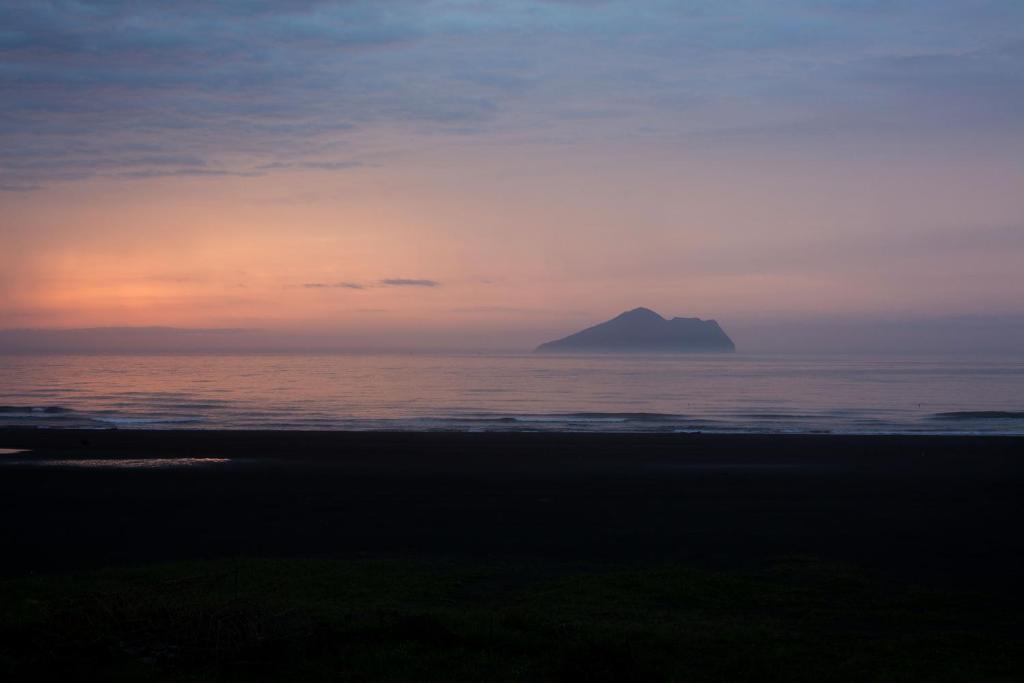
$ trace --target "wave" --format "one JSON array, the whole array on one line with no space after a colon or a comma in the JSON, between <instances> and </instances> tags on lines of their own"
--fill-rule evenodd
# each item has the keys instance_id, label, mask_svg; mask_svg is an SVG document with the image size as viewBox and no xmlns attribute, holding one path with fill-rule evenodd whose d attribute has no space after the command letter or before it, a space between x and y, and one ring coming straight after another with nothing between
<instances>
[{"instance_id":1,"label":"wave","mask_svg":"<svg viewBox=\"0 0 1024 683\"><path fill-rule=\"evenodd\" d=\"M966 420L1009 419L1024 419L1024 411L954 411L952 412L943 412L932 415L932 419L939 420Z\"/></svg>"},{"instance_id":2,"label":"wave","mask_svg":"<svg viewBox=\"0 0 1024 683\"><path fill-rule=\"evenodd\" d=\"M188 402L175 403L131 401L120 401L107 403L113 408L94 412L101 413L115 413L123 411L130 412L136 410L165 411L211 411L224 409L226 404L216 403Z\"/></svg>"},{"instance_id":3,"label":"wave","mask_svg":"<svg viewBox=\"0 0 1024 683\"><path fill-rule=\"evenodd\" d=\"M775 413L753 411L721 412L701 415L651 411L495 412L455 410L449 415L421 416L352 415L326 409L312 410L289 407L254 409L223 408L215 401L176 404L174 411L152 404L135 405L132 410L111 409L107 406L75 409L59 405L0 405L0 427L16 427L106 429L285 429L435 431L509 431L641 433L677 432L764 433L989 433L1017 434L1024 432L1024 410L969 410L919 414L899 413L871 415L867 410L831 410L825 413L791 411Z\"/></svg>"},{"instance_id":4,"label":"wave","mask_svg":"<svg viewBox=\"0 0 1024 683\"><path fill-rule=\"evenodd\" d=\"M580 412L574 413L557 414L553 416L573 420L625 422L676 422L691 419L687 416L679 414L648 412Z\"/></svg>"},{"instance_id":5,"label":"wave","mask_svg":"<svg viewBox=\"0 0 1024 683\"><path fill-rule=\"evenodd\" d=\"M538 423L561 422L630 423L634 422L657 423L674 423L691 419L688 415L648 412L569 412L571 413L517 414L501 414L475 413L468 415L455 415L448 417L425 418L424 421L451 423Z\"/></svg>"},{"instance_id":6,"label":"wave","mask_svg":"<svg viewBox=\"0 0 1024 683\"><path fill-rule=\"evenodd\" d=\"M99 422L115 425L136 425L141 426L148 425L171 424L195 424L204 423L203 419L196 417L104 417L95 419Z\"/></svg>"},{"instance_id":7,"label":"wave","mask_svg":"<svg viewBox=\"0 0 1024 683\"><path fill-rule=\"evenodd\" d=\"M459 424L516 424L553 423L557 424L568 423L631 423L635 422L658 423L677 423L691 420L687 416L662 413L520 413L510 415L502 413L472 413L470 414L458 414L446 417L414 418L415 422L458 425Z\"/></svg>"},{"instance_id":8,"label":"wave","mask_svg":"<svg viewBox=\"0 0 1024 683\"><path fill-rule=\"evenodd\" d=\"M732 416L741 419L762 420L824 420L835 419L835 415L823 414L774 413L738 413Z\"/></svg>"},{"instance_id":9,"label":"wave","mask_svg":"<svg viewBox=\"0 0 1024 683\"><path fill-rule=\"evenodd\" d=\"M114 409L79 411L63 406L18 406L2 405L0 409L0 419L9 425L13 424L21 425L37 423L41 426L82 427L123 426L128 427L132 426L185 425L199 424L205 422L203 418L193 415L152 415L127 413Z\"/></svg>"},{"instance_id":10,"label":"wave","mask_svg":"<svg viewBox=\"0 0 1024 683\"><path fill-rule=\"evenodd\" d=\"M75 412L72 409L60 406L0 406L0 414L5 415L32 415L37 416L41 414L45 415L67 414Z\"/></svg>"}]
</instances>

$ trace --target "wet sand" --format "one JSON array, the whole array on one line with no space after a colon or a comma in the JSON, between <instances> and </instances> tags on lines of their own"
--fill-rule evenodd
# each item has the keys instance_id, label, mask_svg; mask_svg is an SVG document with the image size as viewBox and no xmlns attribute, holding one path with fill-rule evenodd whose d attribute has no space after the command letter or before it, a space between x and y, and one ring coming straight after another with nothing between
<instances>
[{"instance_id":1,"label":"wet sand","mask_svg":"<svg viewBox=\"0 0 1024 683\"><path fill-rule=\"evenodd\" d=\"M9 575L161 561L234 557L368 558L534 563L581 567L682 563L699 567L756 570L787 557L813 557L918 581L1015 586L1024 566L1024 439L1012 437L773 435L658 435L147 431L95 431L0 429L0 448L29 450L0 456L7 464L0 466L0 532L7 548L3 571ZM158 462L193 457L200 462Z\"/></svg>"}]
</instances>

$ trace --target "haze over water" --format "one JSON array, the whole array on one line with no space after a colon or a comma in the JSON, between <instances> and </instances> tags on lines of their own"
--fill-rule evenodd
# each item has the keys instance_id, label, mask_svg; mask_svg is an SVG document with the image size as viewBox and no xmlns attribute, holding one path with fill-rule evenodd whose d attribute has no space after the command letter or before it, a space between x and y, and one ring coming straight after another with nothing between
<instances>
[{"instance_id":1,"label":"haze over water","mask_svg":"<svg viewBox=\"0 0 1024 683\"><path fill-rule=\"evenodd\" d=\"M490 431L504 430L903 433L975 433L1024 434L1024 357L751 355L743 353L669 356L621 356L272 354L250 355L76 355L0 356L0 426L115 428L427 430Z\"/></svg>"}]
</instances>

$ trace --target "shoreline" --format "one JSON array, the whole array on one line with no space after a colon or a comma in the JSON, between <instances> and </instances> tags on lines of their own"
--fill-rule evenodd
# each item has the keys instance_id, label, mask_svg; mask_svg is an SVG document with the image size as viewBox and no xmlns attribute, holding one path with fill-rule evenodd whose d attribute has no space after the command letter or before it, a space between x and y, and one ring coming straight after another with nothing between
<instances>
[{"instance_id":1,"label":"shoreline","mask_svg":"<svg viewBox=\"0 0 1024 683\"><path fill-rule=\"evenodd\" d=\"M70 445L77 438L100 437L100 442L112 447L128 447L135 445L159 446L168 440L184 445L186 441L215 442L238 445L252 439L271 439L271 442L298 438L308 445L313 441L322 446L333 440L338 442L381 439L464 440L574 440L631 440L672 441L679 443L706 441L734 442L737 446L767 440L784 442L806 440L895 441L988 440L1009 440L1024 443L1024 434L959 432L951 433L858 432L854 433L823 431L776 432L720 432L705 430L669 432L647 431L473 430L441 430L386 429L372 430L266 428L262 429L238 428L179 428L105 427L87 428L26 426L0 426L0 447L50 448Z\"/></svg>"}]
</instances>

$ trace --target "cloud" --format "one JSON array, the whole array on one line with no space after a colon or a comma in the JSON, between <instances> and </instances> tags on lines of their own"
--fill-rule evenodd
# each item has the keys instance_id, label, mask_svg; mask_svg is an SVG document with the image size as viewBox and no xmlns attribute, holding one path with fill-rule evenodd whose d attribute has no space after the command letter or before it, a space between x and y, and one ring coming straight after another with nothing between
<instances>
[{"instance_id":1,"label":"cloud","mask_svg":"<svg viewBox=\"0 0 1024 683\"><path fill-rule=\"evenodd\" d=\"M368 165L364 162L352 160L342 160L338 161L317 161L295 162L274 162L261 164L256 167L256 171L268 171L298 168L303 169L330 170L346 170L364 167Z\"/></svg>"},{"instance_id":2,"label":"cloud","mask_svg":"<svg viewBox=\"0 0 1024 683\"><path fill-rule=\"evenodd\" d=\"M307 289L343 289L362 290L374 287L425 287L429 288L441 286L440 282L434 280L424 279L396 278L389 278L380 280L375 284L367 284L350 281L344 281L331 283L321 282L302 283L301 287Z\"/></svg>"},{"instance_id":3,"label":"cloud","mask_svg":"<svg viewBox=\"0 0 1024 683\"><path fill-rule=\"evenodd\" d=\"M924 111L967 133L994 119L1005 132L1023 133L1022 34L1024 2L1003 0L968 3L957 0L800 0L672 3L659 0L528 0L486 3L439 0L325 0L196 2L38 2L13 0L0 6L0 188L15 191L98 176L124 179L184 176L249 175L291 167L326 172L360 168L365 162L329 158L340 147L351 157L368 158L375 140L388 150L439 134L466 136L508 133L569 144L599 144L613 134L691 135L712 127L773 133L771 126L801 121L868 119L896 130L912 129Z\"/></svg>"},{"instance_id":4,"label":"cloud","mask_svg":"<svg viewBox=\"0 0 1024 683\"><path fill-rule=\"evenodd\" d=\"M187 169L155 170L155 169L136 171L124 171L108 174L108 177L127 179L144 179L164 177L183 177L194 176L198 177L207 176L213 177L220 176L253 177L261 174L253 172L244 172L201 168Z\"/></svg>"},{"instance_id":5,"label":"cloud","mask_svg":"<svg viewBox=\"0 0 1024 683\"><path fill-rule=\"evenodd\" d=\"M491 116L496 108L478 93L449 91L424 69L409 69L408 57L393 65L396 54L413 49L424 38L424 16L433 9L409 0L381 3L369 0L350 0L343 2L302 2L146 3L5 3L0 9L0 88L5 94L0 104L0 185L13 189L108 174L125 179L201 173L189 171L160 172L167 164L142 165L122 159L124 150L144 144L165 155L185 153L202 159L196 166L221 169L220 174L241 174L290 166L326 171L358 168L362 162L323 160L323 152L345 135L379 123L432 123L443 125Z\"/></svg>"},{"instance_id":6,"label":"cloud","mask_svg":"<svg viewBox=\"0 0 1024 683\"><path fill-rule=\"evenodd\" d=\"M414 287L438 287L442 283L432 280L424 279L391 278L381 280L380 283L383 286Z\"/></svg>"},{"instance_id":7,"label":"cloud","mask_svg":"<svg viewBox=\"0 0 1024 683\"><path fill-rule=\"evenodd\" d=\"M344 170L363 167L365 163L357 161L321 161L319 162L305 162L297 165L303 168L326 170Z\"/></svg>"},{"instance_id":8,"label":"cloud","mask_svg":"<svg viewBox=\"0 0 1024 683\"><path fill-rule=\"evenodd\" d=\"M354 282L338 282L334 283L306 283L301 286L308 289L324 289L331 288L350 289L361 290L366 288L366 285Z\"/></svg>"}]
</instances>

